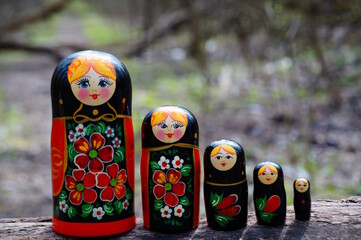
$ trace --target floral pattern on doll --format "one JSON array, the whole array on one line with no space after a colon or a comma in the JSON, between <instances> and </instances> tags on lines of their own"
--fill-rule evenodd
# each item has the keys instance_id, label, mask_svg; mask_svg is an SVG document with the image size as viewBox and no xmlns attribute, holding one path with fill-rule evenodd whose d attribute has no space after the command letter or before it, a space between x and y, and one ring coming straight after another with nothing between
<instances>
[{"instance_id":1,"label":"floral pattern on doll","mask_svg":"<svg viewBox=\"0 0 361 240\"><path fill-rule=\"evenodd\" d=\"M68 155L69 163L64 182L64 187L59 196L58 203L55 207L55 215L65 214L70 218L78 217L87 218L93 218L100 220L107 216L120 215L129 209L129 204L132 200L132 193L131 189L127 187L127 175L126 170L121 168L125 158L125 149L121 142L122 133L122 129L118 122L113 129L102 122L92 123L87 125L71 123L67 123L68 139ZM74 136L74 142L70 136L72 133Z\"/></svg>"},{"instance_id":2,"label":"floral pattern on doll","mask_svg":"<svg viewBox=\"0 0 361 240\"><path fill-rule=\"evenodd\" d=\"M178 150L169 150L167 151L162 151L158 153L153 154L152 161L150 161L151 171L153 175L152 179L150 180L150 184L154 197L154 210L159 212L158 216L160 219L164 219L164 223L172 225L180 226L183 224L180 219L185 218L189 218L192 210L189 207L191 204L185 193L191 193L192 185L191 181L185 182L193 167L186 161L190 161L190 157L186 155L180 156ZM172 158L172 161L168 160Z\"/></svg>"}]
</instances>

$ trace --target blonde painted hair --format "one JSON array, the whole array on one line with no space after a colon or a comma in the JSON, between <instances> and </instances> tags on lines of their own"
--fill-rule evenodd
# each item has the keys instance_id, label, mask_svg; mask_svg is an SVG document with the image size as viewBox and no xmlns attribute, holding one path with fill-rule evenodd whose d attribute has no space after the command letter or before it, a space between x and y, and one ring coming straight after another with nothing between
<instances>
[{"instance_id":1,"label":"blonde painted hair","mask_svg":"<svg viewBox=\"0 0 361 240\"><path fill-rule=\"evenodd\" d=\"M267 165L265 165L259 169L258 174L258 176L262 174L262 173L266 171L267 168L271 171L275 173L275 174L279 174L278 173L277 169L273 166L269 164Z\"/></svg>"},{"instance_id":2,"label":"blonde painted hair","mask_svg":"<svg viewBox=\"0 0 361 240\"><path fill-rule=\"evenodd\" d=\"M301 182L306 183L308 186L308 181L306 179L302 178L298 179L295 183L295 187L296 186Z\"/></svg>"},{"instance_id":3,"label":"blonde painted hair","mask_svg":"<svg viewBox=\"0 0 361 240\"><path fill-rule=\"evenodd\" d=\"M158 109L152 114L151 121L151 126L154 126L164 121L169 116L175 121L177 121L181 123L185 126L187 126L188 122L188 119L186 113L182 110L178 108L172 107L162 107Z\"/></svg>"},{"instance_id":4,"label":"blonde painted hair","mask_svg":"<svg viewBox=\"0 0 361 240\"><path fill-rule=\"evenodd\" d=\"M68 72L67 75L69 83L71 84L75 81L82 77L89 72L89 71L91 67L95 70L94 71L101 75L108 77L115 81L116 79L116 74L114 66L111 63L107 58L101 56L95 55L92 55L88 56L80 56L74 59L68 68Z\"/></svg>"},{"instance_id":5,"label":"blonde painted hair","mask_svg":"<svg viewBox=\"0 0 361 240\"><path fill-rule=\"evenodd\" d=\"M229 145L223 144L224 145L220 145L214 148L211 153L211 157L212 157L219 153L219 152L222 148L225 152L232 154L236 154L236 152L234 148Z\"/></svg>"}]
</instances>

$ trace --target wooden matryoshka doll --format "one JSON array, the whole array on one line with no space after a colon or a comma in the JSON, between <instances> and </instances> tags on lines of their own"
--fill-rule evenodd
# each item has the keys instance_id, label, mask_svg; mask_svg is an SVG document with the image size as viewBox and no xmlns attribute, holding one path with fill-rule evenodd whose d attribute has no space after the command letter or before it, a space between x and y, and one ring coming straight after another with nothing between
<instances>
[{"instance_id":1,"label":"wooden matryoshka doll","mask_svg":"<svg viewBox=\"0 0 361 240\"><path fill-rule=\"evenodd\" d=\"M151 230L170 233L187 231L198 227L199 218L200 165L200 159L198 145L198 125L194 115L185 108L174 106L163 106L154 109L145 116L142 126L142 145L141 168L142 195L144 226Z\"/></svg>"},{"instance_id":2,"label":"wooden matryoshka doll","mask_svg":"<svg viewBox=\"0 0 361 240\"><path fill-rule=\"evenodd\" d=\"M131 82L129 74L123 63L113 56L105 53L93 51L82 51L71 55L62 60L54 71L51 84L53 116L51 144L52 183L53 197L53 228L55 232L65 235L80 237L93 237L117 234L128 231L135 227L134 200L134 138L131 114Z\"/></svg>"},{"instance_id":3,"label":"wooden matryoshka doll","mask_svg":"<svg viewBox=\"0 0 361 240\"><path fill-rule=\"evenodd\" d=\"M219 140L211 143L206 149L204 153L204 195L207 218L208 226L217 230L232 230L241 228L247 226L248 204L248 191L246 175L244 151L238 143L230 140Z\"/></svg>"},{"instance_id":4,"label":"wooden matryoshka doll","mask_svg":"<svg viewBox=\"0 0 361 240\"><path fill-rule=\"evenodd\" d=\"M286 194L284 186L284 180L283 173L282 169L279 164L273 162L267 161L258 164L254 169L253 175L254 187L254 194L253 194L255 209L258 224L273 226L282 225L285 223L286 215Z\"/></svg>"},{"instance_id":5,"label":"wooden matryoshka doll","mask_svg":"<svg viewBox=\"0 0 361 240\"><path fill-rule=\"evenodd\" d=\"M294 181L294 204L295 216L297 220L299 220L306 221L310 219L311 209L311 204L310 187L310 183L307 179L303 178L299 178Z\"/></svg>"}]
</instances>

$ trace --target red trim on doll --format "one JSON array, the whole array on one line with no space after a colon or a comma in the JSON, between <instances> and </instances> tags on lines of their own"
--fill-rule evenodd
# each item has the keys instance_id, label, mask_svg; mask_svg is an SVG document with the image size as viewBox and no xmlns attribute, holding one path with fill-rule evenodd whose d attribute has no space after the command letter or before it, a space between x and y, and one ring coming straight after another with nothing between
<instances>
[{"instance_id":1,"label":"red trim on doll","mask_svg":"<svg viewBox=\"0 0 361 240\"><path fill-rule=\"evenodd\" d=\"M144 149L142 150L141 161L141 167L140 171L141 177L142 190L143 216L144 227L148 228L150 227L149 210L149 197L148 193L149 193L148 187L148 182L149 168L148 170L149 164L149 158L150 154L148 150Z\"/></svg>"},{"instance_id":2,"label":"red trim on doll","mask_svg":"<svg viewBox=\"0 0 361 240\"><path fill-rule=\"evenodd\" d=\"M124 118L124 125L125 139L126 145L125 143L126 153L126 167L128 178L128 182L133 192L134 192L134 135L132 119L130 118Z\"/></svg>"},{"instance_id":3,"label":"red trim on doll","mask_svg":"<svg viewBox=\"0 0 361 240\"><path fill-rule=\"evenodd\" d=\"M197 228L199 223L199 204L200 184L200 160L199 149L197 148L193 150L194 156L193 155L194 162L194 211L193 228Z\"/></svg>"},{"instance_id":4,"label":"red trim on doll","mask_svg":"<svg viewBox=\"0 0 361 240\"><path fill-rule=\"evenodd\" d=\"M64 182L65 172L67 168L67 160L68 156L66 144L67 142L66 138L65 119L56 119L58 120L53 119L52 123L51 142L51 156L52 186L53 196L58 196L63 187Z\"/></svg>"},{"instance_id":5,"label":"red trim on doll","mask_svg":"<svg viewBox=\"0 0 361 240\"><path fill-rule=\"evenodd\" d=\"M117 221L111 222L89 223L65 222L57 219L53 216L52 223L52 227L54 231L60 234L68 236L79 237L94 237L107 236L119 234L130 231L135 227L136 223L136 218L134 214L132 217L125 219Z\"/></svg>"}]
</instances>

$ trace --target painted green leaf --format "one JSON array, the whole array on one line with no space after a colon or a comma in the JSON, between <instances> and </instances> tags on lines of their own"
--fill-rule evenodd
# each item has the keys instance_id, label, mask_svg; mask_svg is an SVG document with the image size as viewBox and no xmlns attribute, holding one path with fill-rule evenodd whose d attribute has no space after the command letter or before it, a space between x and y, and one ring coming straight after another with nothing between
<instances>
[{"instance_id":1,"label":"painted green leaf","mask_svg":"<svg viewBox=\"0 0 361 240\"><path fill-rule=\"evenodd\" d=\"M78 153L75 151L74 147L74 143L70 143L67 148L70 162L73 162L75 157Z\"/></svg>"},{"instance_id":2,"label":"painted green leaf","mask_svg":"<svg viewBox=\"0 0 361 240\"><path fill-rule=\"evenodd\" d=\"M102 206L104 207L103 208L106 214L110 216L111 216L115 215L113 214L114 208L113 207L106 204Z\"/></svg>"},{"instance_id":3,"label":"painted green leaf","mask_svg":"<svg viewBox=\"0 0 361 240\"><path fill-rule=\"evenodd\" d=\"M123 205L120 200L118 200L114 202L114 206L117 213L120 214L121 214L121 213L123 209Z\"/></svg>"},{"instance_id":4,"label":"painted green leaf","mask_svg":"<svg viewBox=\"0 0 361 240\"><path fill-rule=\"evenodd\" d=\"M132 192L129 187L128 189L127 187L126 191L126 195L125 195L127 200L130 200L132 197Z\"/></svg>"},{"instance_id":5,"label":"painted green leaf","mask_svg":"<svg viewBox=\"0 0 361 240\"><path fill-rule=\"evenodd\" d=\"M172 219L171 224L172 226L175 225L175 221L176 220Z\"/></svg>"},{"instance_id":6,"label":"painted green leaf","mask_svg":"<svg viewBox=\"0 0 361 240\"><path fill-rule=\"evenodd\" d=\"M263 211L264 207L265 209L266 203L266 195L263 199L261 198L256 199L256 207L258 211Z\"/></svg>"},{"instance_id":7,"label":"painted green leaf","mask_svg":"<svg viewBox=\"0 0 361 240\"><path fill-rule=\"evenodd\" d=\"M59 196L60 200L65 200L67 197L67 193L64 191L62 191Z\"/></svg>"},{"instance_id":8,"label":"painted green leaf","mask_svg":"<svg viewBox=\"0 0 361 240\"><path fill-rule=\"evenodd\" d=\"M86 128L85 131L87 136L90 136L94 131L94 125L93 124L89 124Z\"/></svg>"},{"instance_id":9,"label":"painted green leaf","mask_svg":"<svg viewBox=\"0 0 361 240\"><path fill-rule=\"evenodd\" d=\"M192 168L193 167L189 164L185 164L187 165L183 165L180 170L181 170L182 175L187 177L187 175L188 177L190 172Z\"/></svg>"},{"instance_id":10,"label":"painted green leaf","mask_svg":"<svg viewBox=\"0 0 361 240\"><path fill-rule=\"evenodd\" d=\"M184 197L180 198L180 201L179 201L181 205L185 206L189 206L191 204L187 196L182 196Z\"/></svg>"},{"instance_id":11,"label":"painted green leaf","mask_svg":"<svg viewBox=\"0 0 361 240\"><path fill-rule=\"evenodd\" d=\"M215 215L215 219L217 223L223 227L224 227L228 224L229 220L224 216L219 215Z\"/></svg>"},{"instance_id":12,"label":"painted green leaf","mask_svg":"<svg viewBox=\"0 0 361 240\"><path fill-rule=\"evenodd\" d=\"M77 210L72 206L68 209L68 213L67 213L69 218L72 218L76 216L77 214Z\"/></svg>"},{"instance_id":13,"label":"painted green leaf","mask_svg":"<svg viewBox=\"0 0 361 240\"><path fill-rule=\"evenodd\" d=\"M153 161L151 161L150 164L150 166L152 170L152 172L154 172L160 168L159 164L157 162Z\"/></svg>"},{"instance_id":14,"label":"painted green leaf","mask_svg":"<svg viewBox=\"0 0 361 240\"><path fill-rule=\"evenodd\" d=\"M182 226L182 223L176 220L175 221L176 226Z\"/></svg>"},{"instance_id":15,"label":"painted green leaf","mask_svg":"<svg viewBox=\"0 0 361 240\"><path fill-rule=\"evenodd\" d=\"M270 223L273 217L273 216L277 215L275 213L263 212L260 213L260 218L264 221L268 223Z\"/></svg>"},{"instance_id":16,"label":"painted green leaf","mask_svg":"<svg viewBox=\"0 0 361 240\"><path fill-rule=\"evenodd\" d=\"M121 126L117 123L116 125L116 129L115 130L118 136L122 136Z\"/></svg>"},{"instance_id":17,"label":"painted green leaf","mask_svg":"<svg viewBox=\"0 0 361 240\"><path fill-rule=\"evenodd\" d=\"M94 125L94 132L102 133L102 130L100 126L98 125Z\"/></svg>"},{"instance_id":18,"label":"painted green leaf","mask_svg":"<svg viewBox=\"0 0 361 240\"><path fill-rule=\"evenodd\" d=\"M124 147L119 147L119 148L115 150L114 159L115 162L118 163L119 163L119 162L124 160Z\"/></svg>"},{"instance_id":19,"label":"painted green leaf","mask_svg":"<svg viewBox=\"0 0 361 240\"><path fill-rule=\"evenodd\" d=\"M100 127L101 131L101 133L105 133L106 129L106 125L102 122L99 122L98 125Z\"/></svg>"},{"instance_id":20,"label":"painted green leaf","mask_svg":"<svg viewBox=\"0 0 361 240\"><path fill-rule=\"evenodd\" d=\"M211 191L210 202L212 207L216 207L221 202L223 198L223 192L219 197L216 193L212 193Z\"/></svg>"},{"instance_id":21,"label":"painted green leaf","mask_svg":"<svg viewBox=\"0 0 361 240\"><path fill-rule=\"evenodd\" d=\"M82 210L81 217L85 217L89 216L92 212L93 208L92 204L86 204L82 206Z\"/></svg>"},{"instance_id":22,"label":"painted green leaf","mask_svg":"<svg viewBox=\"0 0 361 240\"><path fill-rule=\"evenodd\" d=\"M161 199L155 199L154 202L154 210L160 210L163 206L163 200Z\"/></svg>"},{"instance_id":23,"label":"painted green leaf","mask_svg":"<svg viewBox=\"0 0 361 240\"><path fill-rule=\"evenodd\" d=\"M60 212L59 208L57 205L55 208L55 215L59 216Z\"/></svg>"}]
</instances>

